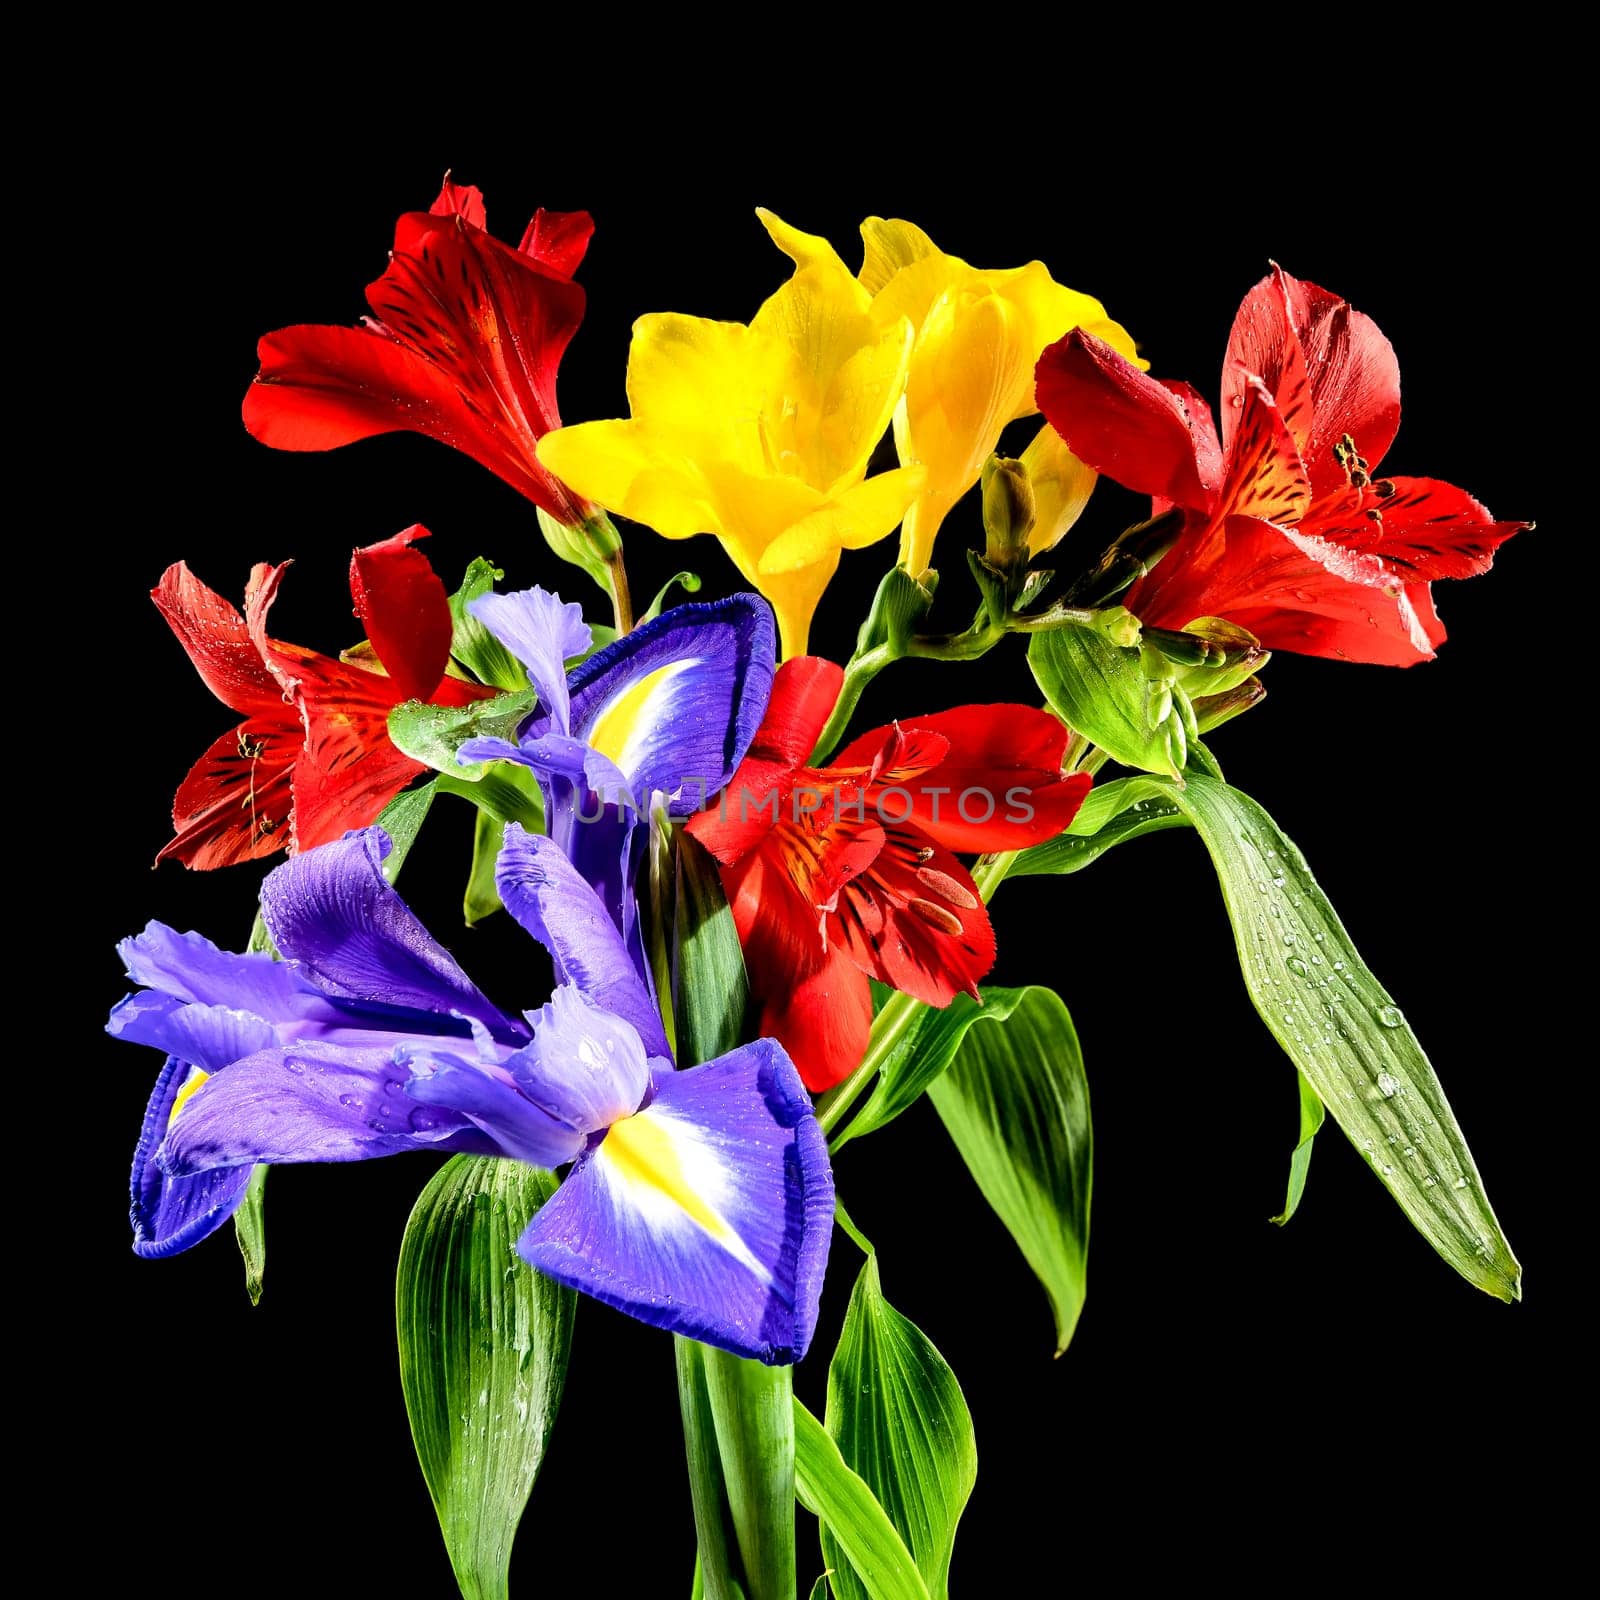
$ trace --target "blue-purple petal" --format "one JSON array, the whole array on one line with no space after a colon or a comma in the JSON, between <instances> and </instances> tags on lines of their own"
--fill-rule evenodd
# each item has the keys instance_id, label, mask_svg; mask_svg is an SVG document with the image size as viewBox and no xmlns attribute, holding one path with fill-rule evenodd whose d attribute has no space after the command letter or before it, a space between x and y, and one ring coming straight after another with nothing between
<instances>
[{"instance_id":1,"label":"blue-purple petal","mask_svg":"<svg viewBox=\"0 0 1600 1600\"><path fill-rule=\"evenodd\" d=\"M371 826L295 857L268 875L261 891L262 915L279 950L298 961L322 990L359 1003L427 1013L457 1013L483 1022L497 1037L520 1041L524 1031L498 1010L427 931L384 877L380 867L391 845L383 829Z\"/></svg>"},{"instance_id":2,"label":"blue-purple petal","mask_svg":"<svg viewBox=\"0 0 1600 1600\"><path fill-rule=\"evenodd\" d=\"M274 1163L363 1160L419 1148L438 1148L467 1126L465 1118L448 1110L415 1104L406 1093L406 1069L395 1064L393 1049L306 1043L262 1051L230 1065L201 1086L182 1106L155 1155L162 1171L177 1176L264 1161Z\"/></svg>"},{"instance_id":3,"label":"blue-purple petal","mask_svg":"<svg viewBox=\"0 0 1600 1600\"><path fill-rule=\"evenodd\" d=\"M763 718L775 673L775 629L771 608L758 595L740 594L719 602L688 604L671 609L582 661L569 676L572 734L594 744L621 769L635 798L663 791L674 816L686 816L726 785L748 748ZM642 701L624 705L625 698L654 673L659 676Z\"/></svg>"},{"instance_id":4,"label":"blue-purple petal","mask_svg":"<svg viewBox=\"0 0 1600 1600\"><path fill-rule=\"evenodd\" d=\"M558 596L537 587L509 594L486 594L469 603L468 609L524 667L539 698L541 714L560 732L569 728L569 704L565 662L588 651L593 636L578 604L562 602Z\"/></svg>"},{"instance_id":5,"label":"blue-purple petal","mask_svg":"<svg viewBox=\"0 0 1600 1600\"><path fill-rule=\"evenodd\" d=\"M213 1073L245 1056L284 1042L273 1025L253 1013L219 1005L188 1004L170 995L146 990L128 996L112 1010L106 1031L129 1042L148 1045Z\"/></svg>"},{"instance_id":6,"label":"blue-purple petal","mask_svg":"<svg viewBox=\"0 0 1600 1600\"><path fill-rule=\"evenodd\" d=\"M524 1096L585 1136L637 1111L650 1085L652 1075L638 1030L626 1020L600 1008L573 983L563 983L539 1012L530 1016L534 1034L532 1042L508 1058L504 1064Z\"/></svg>"},{"instance_id":7,"label":"blue-purple petal","mask_svg":"<svg viewBox=\"0 0 1600 1600\"><path fill-rule=\"evenodd\" d=\"M175 1099L195 1069L189 1062L170 1056L163 1067L148 1103L132 1165L130 1185L130 1214L136 1255L157 1259L184 1251L222 1226L238 1207L250 1179L249 1165L179 1177L169 1176L156 1165L153 1155L168 1131Z\"/></svg>"},{"instance_id":8,"label":"blue-purple petal","mask_svg":"<svg viewBox=\"0 0 1600 1600\"><path fill-rule=\"evenodd\" d=\"M530 834L514 823L508 824L496 871L496 887L504 904L521 926L551 951L559 981L573 983L602 1009L628 1022L637 1030L647 1056L663 1056L669 1053L661 1021L618 926L595 891L552 838Z\"/></svg>"},{"instance_id":9,"label":"blue-purple petal","mask_svg":"<svg viewBox=\"0 0 1600 1600\"><path fill-rule=\"evenodd\" d=\"M476 1062L439 1047L402 1047L395 1052L396 1062L412 1071L403 1091L418 1104L444 1108L465 1118L491 1140L499 1153L549 1170L574 1160L585 1144L585 1135L521 1094L505 1070L488 1063Z\"/></svg>"},{"instance_id":10,"label":"blue-purple petal","mask_svg":"<svg viewBox=\"0 0 1600 1600\"><path fill-rule=\"evenodd\" d=\"M772 1365L800 1359L813 1333L832 1229L833 1187L825 1142L797 1073L780 1045L764 1038L704 1065L660 1079L651 1105L616 1125L584 1155L520 1240L519 1253L540 1271L647 1322Z\"/></svg>"},{"instance_id":11,"label":"blue-purple petal","mask_svg":"<svg viewBox=\"0 0 1600 1600\"><path fill-rule=\"evenodd\" d=\"M180 933L163 923L151 921L141 934L122 940L117 948L132 982L194 1004L230 1006L275 1022L336 1015L295 963L277 961L265 954L238 954L223 951L198 933Z\"/></svg>"}]
</instances>

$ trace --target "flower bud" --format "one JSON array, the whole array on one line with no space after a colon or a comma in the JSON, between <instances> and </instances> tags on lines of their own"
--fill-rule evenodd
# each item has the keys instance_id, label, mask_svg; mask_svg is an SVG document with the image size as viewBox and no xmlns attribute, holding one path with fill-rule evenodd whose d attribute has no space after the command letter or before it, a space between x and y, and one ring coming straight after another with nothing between
<instances>
[{"instance_id":1,"label":"flower bud","mask_svg":"<svg viewBox=\"0 0 1600 1600\"><path fill-rule=\"evenodd\" d=\"M1020 460L990 456L981 472L982 512L986 538L985 560L997 571L1008 572L1026 565L1029 556L1028 537L1033 527L1035 515L1035 496L1026 468Z\"/></svg>"}]
</instances>

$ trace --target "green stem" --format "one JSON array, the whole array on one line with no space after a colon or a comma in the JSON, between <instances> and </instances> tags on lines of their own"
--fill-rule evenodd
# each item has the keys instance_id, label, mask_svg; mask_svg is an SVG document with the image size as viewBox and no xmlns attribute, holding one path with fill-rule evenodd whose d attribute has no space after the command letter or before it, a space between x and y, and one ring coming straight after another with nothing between
<instances>
[{"instance_id":1,"label":"green stem","mask_svg":"<svg viewBox=\"0 0 1600 1600\"><path fill-rule=\"evenodd\" d=\"M867 651L854 655L847 664L838 700L811 754L810 761L813 765L822 763L835 749L845 730L867 685L893 658L887 645L879 645Z\"/></svg>"},{"instance_id":2,"label":"green stem","mask_svg":"<svg viewBox=\"0 0 1600 1600\"><path fill-rule=\"evenodd\" d=\"M915 1023L919 1002L902 991L892 994L875 1019L869 1046L861 1063L850 1076L820 1097L817 1103L817 1122L824 1134L831 1133L881 1068L903 1033Z\"/></svg>"},{"instance_id":3,"label":"green stem","mask_svg":"<svg viewBox=\"0 0 1600 1600\"><path fill-rule=\"evenodd\" d=\"M835 1220L840 1227L865 1255L869 1257L875 1253L873 1247L849 1216L842 1203L836 1196L835 1203Z\"/></svg>"},{"instance_id":4,"label":"green stem","mask_svg":"<svg viewBox=\"0 0 1600 1600\"><path fill-rule=\"evenodd\" d=\"M630 632L634 625L631 596L623 555L620 549L606 561L609 591L612 601L615 627L619 637Z\"/></svg>"},{"instance_id":5,"label":"green stem","mask_svg":"<svg viewBox=\"0 0 1600 1600\"><path fill-rule=\"evenodd\" d=\"M987 903L1003 881L1011 866L1021 852L1017 850L990 853L981 857L974 867L972 877L983 901Z\"/></svg>"}]
</instances>

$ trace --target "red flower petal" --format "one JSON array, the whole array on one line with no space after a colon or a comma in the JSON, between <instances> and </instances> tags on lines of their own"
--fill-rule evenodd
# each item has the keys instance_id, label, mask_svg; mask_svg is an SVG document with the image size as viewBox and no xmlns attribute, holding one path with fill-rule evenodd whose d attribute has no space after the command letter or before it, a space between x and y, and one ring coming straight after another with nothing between
<instances>
[{"instance_id":1,"label":"red flower petal","mask_svg":"<svg viewBox=\"0 0 1600 1600\"><path fill-rule=\"evenodd\" d=\"M1231 329L1222 377L1221 430L1224 449L1230 449L1246 394L1258 378L1275 403L1285 426L1299 452L1308 448L1312 432L1312 394L1304 351L1290 318L1282 272L1277 268L1244 296Z\"/></svg>"},{"instance_id":2,"label":"red flower petal","mask_svg":"<svg viewBox=\"0 0 1600 1600\"><path fill-rule=\"evenodd\" d=\"M217 739L188 773L177 792L172 809L176 836L160 851L157 860L174 858L193 869L204 870L243 862L271 854L289 844L292 799L290 773L303 741L299 721L279 697L278 715L253 718Z\"/></svg>"},{"instance_id":3,"label":"red flower petal","mask_svg":"<svg viewBox=\"0 0 1600 1600\"><path fill-rule=\"evenodd\" d=\"M1037 367L1036 399L1045 418L1085 462L1132 490L1187 507L1209 509L1222 478L1221 453L1209 409L1191 387L1151 379L1100 339L1075 329L1044 352Z\"/></svg>"},{"instance_id":4,"label":"red flower petal","mask_svg":"<svg viewBox=\"0 0 1600 1600\"><path fill-rule=\"evenodd\" d=\"M817 914L797 895L786 866L768 850L754 852L723 874L759 1015L759 1033L779 1040L794 1061L807 1088L817 1093L846 1078L860 1062L867 1047L873 1013L868 982L841 946L824 947Z\"/></svg>"},{"instance_id":5,"label":"red flower petal","mask_svg":"<svg viewBox=\"0 0 1600 1600\"><path fill-rule=\"evenodd\" d=\"M1020 705L970 706L909 720L901 725L908 734L936 734L949 744L949 754L928 777L905 785L914 802L909 820L948 850L972 852L1023 848L1063 832L1076 814L1092 784L1086 773L1063 777L1060 769L1068 737L1067 727L1042 709Z\"/></svg>"},{"instance_id":6,"label":"red flower petal","mask_svg":"<svg viewBox=\"0 0 1600 1600\"><path fill-rule=\"evenodd\" d=\"M251 639L245 621L231 604L193 575L181 561L167 569L150 595L208 688L225 705L244 714L283 714L283 693Z\"/></svg>"},{"instance_id":7,"label":"red flower petal","mask_svg":"<svg viewBox=\"0 0 1600 1600\"><path fill-rule=\"evenodd\" d=\"M858 775L866 782L888 785L901 785L939 766L950 753L950 741L928 725L931 719L923 718L916 725L897 723L870 731L853 740L831 760L826 772L854 778Z\"/></svg>"},{"instance_id":8,"label":"red flower petal","mask_svg":"<svg viewBox=\"0 0 1600 1600\"><path fill-rule=\"evenodd\" d=\"M487 229L486 212L482 194L476 186L454 184L447 173L438 196L429 209L430 214L444 216L459 216L469 225L482 229Z\"/></svg>"},{"instance_id":9,"label":"red flower petal","mask_svg":"<svg viewBox=\"0 0 1600 1600\"><path fill-rule=\"evenodd\" d=\"M1316 496L1338 491L1346 481L1344 468L1334 455L1334 447L1348 434L1374 471L1392 444L1400 421L1400 378L1394 349L1373 320L1322 288L1278 270L1290 323L1303 349L1310 382L1313 417L1310 436L1301 449Z\"/></svg>"},{"instance_id":10,"label":"red flower petal","mask_svg":"<svg viewBox=\"0 0 1600 1600\"><path fill-rule=\"evenodd\" d=\"M1425 580L1476 577L1489 569L1499 544L1529 525L1518 521L1495 522L1490 512L1463 489L1434 479L1398 477L1384 481L1394 492L1382 497L1370 489L1348 489L1325 504L1319 502L1302 530L1361 553L1377 556L1402 579Z\"/></svg>"},{"instance_id":11,"label":"red flower petal","mask_svg":"<svg viewBox=\"0 0 1600 1600\"><path fill-rule=\"evenodd\" d=\"M827 918L828 943L842 945L861 970L929 1004L945 1006L961 991L977 996L977 980L989 971L995 959L995 934L974 881L958 859L915 827L890 827L870 866L840 888L836 911Z\"/></svg>"},{"instance_id":12,"label":"red flower petal","mask_svg":"<svg viewBox=\"0 0 1600 1600\"><path fill-rule=\"evenodd\" d=\"M399 220L389 268L366 292L378 321L360 329L298 325L268 335L259 344L260 371L243 401L246 429L270 446L294 450L327 450L387 431L415 430L462 450L565 523L581 522L587 508L537 463L536 441L560 423L555 390L557 366L583 315L584 292L565 275L490 237L470 220L470 201L467 209L446 214L408 213Z\"/></svg>"},{"instance_id":13,"label":"red flower petal","mask_svg":"<svg viewBox=\"0 0 1600 1600\"><path fill-rule=\"evenodd\" d=\"M1169 571L1167 558L1135 596L1142 619L1159 626L1180 627L1199 616L1218 615L1251 631L1270 649L1378 664L1409 665L1432 656L1435 642L1427 621L1408 589L1377 557L1349 550L1298 530L1286 530L1253 518L1235 517L1226 522L1224 557L1208 565L1173 566L1167 582L1154 589L1154 581Z\"/></svg>"},{"instance_id":14,"label":"red flower petal","mask_svg":"<svg viewBox=\"0 0 1600 1600\"><path fill-rule=\"evenodd\" d=\"M594 230L593 218L584 211L568 213L548 211L540 208L530 221L519 246L520 251L564 278L571 278L583 260Z\"/></svg>"},{"instance_id":15,"label":"red flower petal","mask_svg":"<svg viewBox=\"0 0 1600 1600\"><path fill-rule=\"evenodd\" d=\"M1236 396L1234 437L1227 458L1225 480L1214 515L1218 520L1231 515L1243 515L1288 525L1297 524L1311 507L1312 492L1296 445L1263 380L1246 375Z\"/></svg>"},{"instance_id":16,"label":"red flower petal","mask_svg":"<svg viewBox=\"0 0 1600 1600\"><path fill-rule=\"evenodd\" d=\"M430 536L419 523L381 542L354 551L349 578L356 613L388 676L393 680L401 700L431 700L445 673L449 657L453 625L446 590L425 556L409 546L416 540Z\"/></svg>"},{"instance_id":17,"label":"red flower petal","mask_svg":"<svg viewBox=\"0 0 1600 1600\"><path fill-rule=\"evenodd\" d=\"M821 657L796 657L778 666L764 719L745 758L714 809L698 812L688 823L689 830L724 866L733 863L752 849L769 833L785 810L790 782L797 780L836 703L843 678L843 669ZM776 814L770 796L778 790Z\"/></svg>"},{"instance_id":18,"label":"red flower petal","mask_svg":"<svg viewBox=\"0 0 1600 1600\"><path fill-rule=\"evenodd\" d=\"M247 593L246 617L254 640L282 687L299 708L305 744L293 772L293 849L305 850L339 837L346 830L371 824L385 805L426 768L402 754L387 737L387 713L403 699L394 679L266 636L266 618L288 564L256 567Z\"/></svg>"}]
</instances>

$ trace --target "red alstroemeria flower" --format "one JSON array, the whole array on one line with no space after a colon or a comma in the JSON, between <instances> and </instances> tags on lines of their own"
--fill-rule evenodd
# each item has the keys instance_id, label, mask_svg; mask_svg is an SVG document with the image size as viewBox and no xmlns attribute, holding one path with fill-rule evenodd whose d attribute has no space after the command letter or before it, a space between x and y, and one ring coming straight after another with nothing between
<instances>
[{"instance_id":1,"label":"red alstroemeria flower","mask_svg":"<svg viewBox=\"0 0 1600 1600\"><path fill-rule=\"evenodd\" d=\"M387 713L408 699L459 707L496 691L446 675L453 626L445 589L422 553L408 547L428 531L417 526L353 553L350 576L352 595L376 659L373 665L336 659L267 637L266 617L288 563L252 569L243 616L179 562L165 572L152 597L211 692L247 719L211 745L177 791L172 812L176 835L159 853L200 870L250 860L284 848L306 850L367 824L425 768L400 752L387 737Z\"/></svg>"},{"instance_id":2,"label":"red alstroemeria flower","mask_svg":"<svg viewBox=\"0 0 1600 1600\"><path fill-rule=\"evenodd\" d=\"M1068 729L1044 711L1020 705L971 706L896 723L859 736L819 770L806 763L840 693L842 668L819 657L799 657L780 665L763 725L717 807L694 815L688 829L719 861L761 1018L760 1032L783 1043L811 1091L841 1082L862 1060L872 1020L871 977L939 1007L975 987L995 961L995 936L976 884L954 853L1017 849L1054 836L1067 827L1091 785L1088 775L1060 772Z\"/></svg>"},{"instance_id":3,"label":"red alstroemeria flower","mask_svg":"<svg viewBox=\"0 0 1600 1600\"><path fill-rule=\"evenodd\" d=\"M536 441L561 424L556 401L556 368L582 318L586 296L573 279L594 227L588 213L537 212L516 249L488 235L483 199L477 187L455 185L447 179L431 210L400 217L388 268L365 292L373 313L359 328L298 324L267 335L259 342L260 371L245 397L242 416L249 432L270 446L316 452L391 431L416 431L466 452L564 524L576 527L594 512L537 462Z\"/></svg>"},{"instance_id":4,"label":"red alstroemeria flower","mask_svg":"<svg viewBox=\"0 0 1600 1600\"><path fill-rule=\"evenodd\" d=\"M1328 292L1275 268L1243 301L1232 328L1224 370L1221 438L1203 399L1189 385L1151 379L1101 341L1076 330L1045 351L1037 370L1038 407L1079 457L1123 485L1187 512L1177 544L1124 600L1145 623L1177 629L1201 616L1220 616L1251 631L1270 648L1377 664L1408 665L1431 657L1446 635L1433 607L1430 580L1475 576L1487 570L1500 543L1530 523L1498 521L1464 490L1431 478L1379 477L1376 471L1400 424L1399 372L1393 349L1372 320Z\"/></svg>"}]
</instances>

